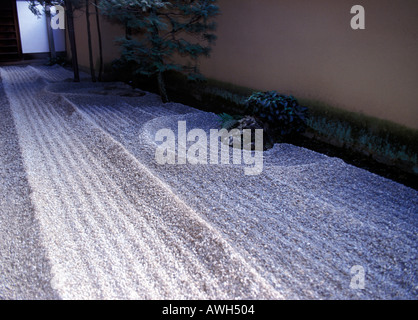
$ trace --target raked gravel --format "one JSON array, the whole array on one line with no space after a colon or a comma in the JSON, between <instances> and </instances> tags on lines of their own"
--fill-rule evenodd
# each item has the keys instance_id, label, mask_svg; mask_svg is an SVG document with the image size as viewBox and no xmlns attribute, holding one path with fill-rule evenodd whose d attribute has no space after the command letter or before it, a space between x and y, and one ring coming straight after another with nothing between
<instances>
[{"instance_id":1,"label":"raked gravel","mask_svg":"<svg viewBox=\"0 0 418 320\"><path fill-rule=\"evenodd\" d=\"M127 299L418 299L417 263L418 191L349 165L340 160L287 144L278 144L264 154L264 167L261 175L245 176L242 165L158 165L155 160L155 134L159 129L170 128L175 132L179 121L186 121L188 129L199 128L208 131L219 126L216 115L175 103L162 104L158 96L147 92L142 98L100 94L108 84L68 81L72 73L59 67L1 67L0 72L6 96L1 96L0 173L2 180L0 216L1 261L0 298ZM354 275L350 271L353 266L359 266L365 270L364 290L349 287Z\"/></svg>"},{"instance_id":2,"label":"raked gravel","mask_svg":"<svg viewBox=\"0 0 418 320\"><path fill-rule=\"evenodd\" d=\"M50 266L47 259L45 250L40 241L40 226L35 216L35 212L30 199L31 188L28 182L19 145L18 137L8 101L5 94L2 82L0 78L0 212L0 299L55 299L59 296L52 288L50 284Z\"/></svg>"}]
</instances>

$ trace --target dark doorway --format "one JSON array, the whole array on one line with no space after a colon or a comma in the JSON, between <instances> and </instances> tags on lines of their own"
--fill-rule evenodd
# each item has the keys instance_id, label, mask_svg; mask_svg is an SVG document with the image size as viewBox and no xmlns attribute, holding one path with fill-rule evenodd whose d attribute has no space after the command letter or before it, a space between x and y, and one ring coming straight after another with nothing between
<instances>
[{"instance_id":1,"label":"dark doorway","mask_svg":"<svg viewBox=\"0 0 418 320\"><path fill-rule=\"evenodd\" d=\"M17 17L16 2L15 0L1 0L0 3L0 63L3 62L18 61L22 59L22 52L20 40L20 35L18 21Z\"/></svg>"}]
</instances>

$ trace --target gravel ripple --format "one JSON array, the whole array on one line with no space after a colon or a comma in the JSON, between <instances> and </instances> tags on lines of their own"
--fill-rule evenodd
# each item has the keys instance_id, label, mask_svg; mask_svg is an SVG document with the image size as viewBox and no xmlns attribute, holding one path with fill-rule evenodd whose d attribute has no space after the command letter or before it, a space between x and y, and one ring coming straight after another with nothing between
<instances>
[{"instance_id":1,"label":"gravel ripple","mask_svg":"<svg viewBox=\"0 0 418 320\"><path fill-rule=\"evenodd\" d=\"M22 156L22 166L14 173L26 174L31 193L27 195L23 207L33 213L39 223L38 250L45 251L51 287L44 290L65 299L356 299L414 299L418 297L417 261L418 199L416 191L333 158L288 144L277 144L264 154L264 170L260 176L244 176L243 165L158 165L155 160L155 133L162 128L176 129L178 121L185 120L189 129L200 128L207 132L217 126L217 116L175 103L162 104L158 96L148 93L141 97L125 97L96 94L108 84L71 83L66 80L72 75L60 67L7 67L0 70L16 129ZM357 264L365 269L365 286L362 290L350 288L351 268ZM16 281L11 280L16 292L27 290ZM13 289L7 291L12 298Z\"/></svg>"}]
</instances>

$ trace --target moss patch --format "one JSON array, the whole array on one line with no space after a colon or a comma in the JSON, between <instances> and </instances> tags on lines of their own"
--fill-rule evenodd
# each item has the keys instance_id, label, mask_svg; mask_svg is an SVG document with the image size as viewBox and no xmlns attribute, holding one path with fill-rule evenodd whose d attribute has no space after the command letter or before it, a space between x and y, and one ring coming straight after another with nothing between
<instances>
[{"instance_id":1,"label":"moss patch","mask_svg":"<svg viewBox=\"0 0 418 320\"><path fill-rule=\"evenodd\" d=\"M400 165L413 172L418 162L418 131L389 121L379 119L361 114L338 109L305 100L303 104L309 106L310 114L308 121L309 131L316 137L323 139L327 139L334 144L343 147L355 149L371 156L377 160L389 164Z\"/></svg>"}]
</instances>

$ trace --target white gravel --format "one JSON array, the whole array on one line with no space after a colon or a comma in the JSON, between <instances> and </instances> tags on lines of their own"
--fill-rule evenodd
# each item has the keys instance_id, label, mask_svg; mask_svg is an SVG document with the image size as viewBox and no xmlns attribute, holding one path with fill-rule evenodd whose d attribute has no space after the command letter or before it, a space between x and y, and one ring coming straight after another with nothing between
<instances>
[{"instance_id":1,"label":"white gravel","mask_svg":"<svg viewBox=\"0 0 418 320\"><path fill-rule=\"evenodd\" d=\"M50 269L44 248L39 241L40 230L30 198L31 189L28 183L19 145L18 137L8 101L3 90L3 84L0 77L0 299L55 299L59 297L50 286Z\"/></svg>"},{"instance_id":2,"label":"white gravel","mask_svg":"<svg viewBox=\"0 0 418 320\"><path fill-rule=\"evenodd\" d=\"M186 120L188 128L212 129L217 126L216 116L179 104L162 104L158 96L148 93L142 97L125 97L97 94L108 84L74 83L66 80L72 73L58 67L29 67L1 67L0 72L8 102L3 108L13 116L15 128L7 134L16 138L6 143L21 151L21 167L1 174L10 184L14 184L13 176L18 172L26 177L27 192L19 206L36 217L24 222L36 229L33 254L42 253L34 264L44 270L32 272L31 289L1 267L0 298L11 299L21 297L79 299L379 299L414 299L418 298L417 259L417 191L349 165L340 160L287 144L279 144L265 154L263 174L245 177L242 165L158 165L155 160L155 133L162 128L176 129L179 120ZM14 208L2 200L0 224L0 237L12 242L19 232L18 226L10 226L16 232L3 236ZM350 269L355 265L363 266L366 275L364 290L352 289ZM16 257L17 269L27 270L30 253ZM8 194L0 198L11 200Z\"/></svg>"}]
</instances>

